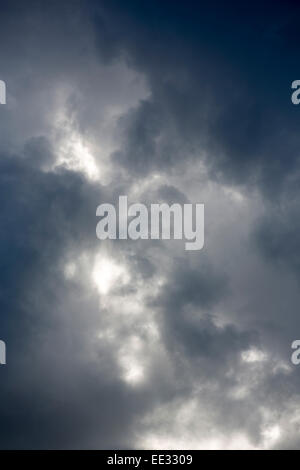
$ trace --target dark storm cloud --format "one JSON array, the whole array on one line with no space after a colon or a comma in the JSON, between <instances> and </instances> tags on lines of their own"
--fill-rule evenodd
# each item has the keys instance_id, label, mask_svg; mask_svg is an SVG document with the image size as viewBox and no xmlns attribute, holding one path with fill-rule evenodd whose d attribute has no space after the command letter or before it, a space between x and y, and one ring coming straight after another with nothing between
<instances>
[{"instance_id":1,"label":"dark storm cloud","mask_svg":"<svg viewBox=\"0 0 300 470\"><path fill-rule=\"evenodd\" d=\"M138 446L139 432L149 429L142 419L162 407L168 411L174 400L187 405L191 397L197 401L196 420L221 433L245 433L254 445L262 446L265 421L262 408L287 415L283 428L289 429L281 444L296 446L295 428L290 426L288 407L298 392L297 371L287 372L280 361L288 361L291 336L297 327L298 287L292 281L299 275L298 194L298 110L290 101L290 85L300 71L295 44L298 36L295 20L300 8L292 2L235 3L177 2L50 2L1 2L0 66L10 94L7 108L0 108L1 130L0 180L1 212L0 247L0 336L8 341L8 367L1 368L0 411L0 448L113 448ZM103 246L95 237L95 209L103 201L116 203L120 194L128 194L135 185L140 191L140 202L189 203L189 183L176 185L188 168L197 182L199 162L208 164L209 176L220 184L245 184L245 197L250 199L257 184L263 195L263 215L245 242L238 232L248 217L248 207L228 209L221 199L225 193L210 194L200 173L199 180L219 208L216 226L208 222L208 242L202 254L179 252L176 244L115 242L112 249L113 259L126 267L132 276L129 286L116 285L108 297L117 304L107 307L91 281L94 259ZM77 132L97 139L110 106L122 109L117 118L116 147L111 154L112 180L107 187L89 180L78 170L68 171L63 164L56 166L59 151L53 128L58 102L56 91L71 87L64 109ZM153 321L159 332L137 356L149 362L147 380L135 388L124 381L120 360L130 351L130 335L145 339ZM128 100L118 91L125 80L122 67L98 72L97 66L118 66L122 60L144 77L148 90L141 99L138 93ZM68 279L64 273L67 264L87 253L87 262L77 278ZM150 423L149 430L158 432L171 422L170 434L182 427L171 412L167 420L160 417L158 429ZM250 349L267 351L269 361L243 359L243 353ZM154 175L164 176L164 182L145 184ZM279 279L282 264L292 278ZM197 416L204 408L207 413L202 421ZM223 219L230 218L224 230ZM271 262L266 269L265 258Z\"/></svg>"},{"instance_id":2,"label":"dark storm cloud","mask_svg":"<svg viewBox=\"0 0 300 470\"><path fill-rule=\"evenodd\" d=\"M288 201L283 201L275 207L269 208L268 212L260 222L256 230L255 235L257 243L262 253L268 261L276 264L278 269L284 269L288 268L295 272L298 280L300 273L300 245L299 232L300 228L299 223L299 201L292 199Z\"/></svg>"},{"instance_id":3,"label":"dark storm cloud","mask_svg":"<svg viewBox=\"0 0 300 470\"><path fill-rule=\"evenodd\" d=\"M81 174L61 168L50 170L57 158L57 149L48 136L50 118L53 111L56 87L72 82L72 77L84 82L87 49L91 50L89 35L80 1L59 5L58 1L47 5L32 1L26 4L3 2L1 6L1 37L0 41L2 77L7 81L9 94L7 108L1 108L1 154L0 189L2 202L0 242L1 260L1 285L0 294L1 310L0 331L7 344L8 366L1 369L0 411L1 417L0 448L61 448L123 446L130 445L131 422L139 411L148 408L145 393L130 393L119 377L119 371L110 348L94 347L95 333L103 327L98 295L92 290L87 296L82 285L66 281L63 271L66 262L87 250L97 250L99 243L95 236L95 209L102 199L111 200L109 187L105 192L99 183L93 185Z\"/></svg>"},{"instance_id":4,"label":"dark storm cloud","mask_svg":"<svg viewBox=\"0 0 300 470\"><path fill-rule=\"evenodd\" d=\"M1 369L0 411L1 417L0 448L93 448L134 446L132 426L136 416L146 411L152 401L153 390L131 390L120 378L120 370L114 357L114 347L99 344L96 334L102 330L104 313L99 306L99 298L87 280L85 284L67 281L63 272L65 264L87 250L96 254L100 244L95 235L96 218L95 211L99 203L114 200L113 192L120 193L115 187L103 189L99 183L92 184L82 174L62 168L51 169L57 158L57 149L49 133L49 123L54 107L55 87L78 80L87 89L91 84L84 83L89 71L85 69L85 37L90 35L84 24L78 27L78 16L82 10L77 1L60 6L56 3L46 6L37 1L23 6L3 3L1 19L1 53L2 65L9 92L8 108L1 108L1 165L0 190L2 199L0 240L1 264L0 288L1 318L0 323L1 337L7 342L8 366ZM147 258L135 255L132 263L147 278L153 274L153 267ZM70 113L78 112L77 96L69 106ZM97 101L91 111L98 126L96 110L102 107ZM93 266L81 275L90 276Z\"/></svg>"},{"instance_id":5,"label":"dark storm cloud","mask_svg":"<svg viewBox=\"0 0 300 470\"><path fill-rule=\"evenodd\" d=\"M172 170L178 161L183 159L187 165L200 158L203 150L209 151L208 163L215 177L225 177L236 182L256 182L266 191L278 191L284 179L293 172L297 164L299 141L297 136L298 115L296 107L291 107L290 94L291 83L300 71L295 49L294 24L299 6L285 2L253 2L241 5L231 2L206 3L135 2L125 6L120 2L104 2L94 15L94 19L101 56L110 54L112 59L121 54L127 54L129 61L146 74L152 92L151 97L129 113L124 122L126 143L116 157L129 171L142 174L155 169Z\"/></svg>"},{"instance_id":6,"label":"dark storm cloud","mask_svg":"<svg viewBox=\"0 0 300 470\"><path fill-rule=\"evenodd\" d=\"M151 397L141 391L130 393L118 377L118 369L108 349L93 345L95 331L101 328L101 313L96 295L92 292L87 298L79 294L83 286L68 283L63 276L62 267L70 255L76 257L79 251L96 246L94 209L104 195L99 186L89 184L82 176L65 170L55 173L43 173L20 158L1 156L0 184L3 204L1 210L2 227L0 240L1 260L1 313L0 328L1 334L6 340L9 353L8 366L1 371L0 411L1 417L1 429L0 436L1 448L48 448L105 447L115 445L119 447L133 445L129 437L132 420L137 414L147 409ZM25 147L33 159L38 152L43 152L46 144L42 141L39 149L36 141ZM143 270L149 270L147 264L137 259ZM91 359L91 346L96 357Z\"/></svg>"},{"instance_id":7,"label":"dark storm cloud","mask_svg":"<svg viewBox=\"0 0 300 470\"><path fill-rule=\"evenodd\" d=\"M287 268L298 277L299 269L299 233L297 221L299 170L299 109L291 104L291 83L300 72L296 49L297 27L295 20L299 7L295 2L254 2L240 6L231 2L208 5L204 3L179 5L167 2L152 2L146 5L135 2L126 11L119 2L115 2L114 22L109 21L111 9L101 9L102 20L110 30L109 36L114 42L113 57L127 48L130 61L147 75L152 95L124 119L124 146L115 158L129 170L140 175L153 171L180 171L183 165L192 167L197 159L205 159L213 177L220 181L245 184L252 188L257 186L270 200L256 230L256 244L249 247L255 253L262 253L271 263L272 276L265 272L258 281L246 285L243 302L248 302L247 316L248 324L260 331L264 343L288 360L288 348L298 323L296 316L299 300L294 280L290 277L284 282L280 282L281 269ZM182 304L187 305L183 299L192 299L194 291L201 299L201 289L192 291L192 286L202 281L198 271L193 277L188 295L181 298L179 293L189 281L183 278L183 284L174 282L173 292L169 299L173 306L172 313ZM177 338L188 328L183 316L175 313L165 330ZM102 29L95 17L99 49L103 51ZM172 329L176 317L185 324ZM185 344L196 334L194 327L192 336L186 335ZM289 382L297 384L296 372ZM274 291L274 285L278 285L278 296ZM209 295L210 291L207 287L203 289Z\"/></svg>"}]
</instances>

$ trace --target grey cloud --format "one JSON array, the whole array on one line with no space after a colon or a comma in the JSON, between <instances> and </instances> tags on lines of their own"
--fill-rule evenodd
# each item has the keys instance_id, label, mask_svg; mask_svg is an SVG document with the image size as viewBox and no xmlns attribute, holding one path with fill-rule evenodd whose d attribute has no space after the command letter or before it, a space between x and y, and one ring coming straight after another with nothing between
<instances>
[{"instance_id":1,"label":"grey cloud","mask_svg":"<svg viewBox=\"0 0 300 470\"><path fill-rule=\"evenodd\" d=\"M267 8L267 4L246 9L247 21L236 21L239 12L231 2L225 9L220 3L216 13L213 6L202 4L197 7L193 6L193 15L182 7L157 2L142 6L135 3L126 11L117 1L111 9L105 2L94 16L100 54L105 48L108 28L114 48L113 57L126 51L129 55L128 61L146 74L151 90L151 97L131 111L125 121L126 142L116 157L129 171L141 174L157 169L170 171L183 160L188 164L208 154L207 161L213 175L229 181L256 184L267 194L280 191L282 182L296 169L298 156L297 111L291 106L290 97L291 75L297 73L296 57L289 47L293 41L284 33L293 19L290 9L281 2L275 2L269 23L262 23L260 12ZM221 22L224 15L227 21Z\"/></svg>"},{"instance_id":2,"label":"grey cloud","mask_svg":"<svg viewBox=\"0 0 300 470\"><path fill-rule=\"evenodd\" d=\"M298 110L290 104L290 80L298 73L295 54L289 50L295 41L294 15L284 2L247 6L244 14L230 2L216 11L203 2L198 6L167 2L132 2L125 8L122 2L75 2L43 4L39 2L3 3L0 33L1 70L10 90L7 108L0 108L1 132L0 180L1 208L0 251L0 336L8 341L8 366L1 369L0 413L1 417L0 448L111 448L145 446L147 434L167 433L175 446L183 435L190 446L192 429L200 443L218 436L223 447L237 445L236 434L255 447L297 447L296 428L291 421L290 406L297 405L298 370L289 368L290 343L298 331L299 286L298 199ZM130 194L137 187L141 202L181 203L207 197L209 239L202 252L190 254L173 243L118 241L105 245L95 238L96 208L102 201L116 203L120 194ZM106 186L87 178L77 167L71 171L59 162L61 140L72 138L66 126L91 143L92 152L99 167L106 158L112 177ZM106 254L131 279L126 284L118 276L106 297L92 280L95 259ZM135 385L126 380L126 372L136 361L145 368L145 379ZM283 432L279 441L267 441L263 432L276 422ZM176 412L193 402L196 408L185 424ZM68 278L63 270L73 261L77 272ZM67 124L58 122L59 111L66 113ZM247 362L242 354L253 349L254 357ZM258 187L261 207L254 200ZM100 269L100 283L107 273ZM201 161L208 173L201 173ZM266 24L265 9L271 16Z\"/></svg>"}]
</instances>

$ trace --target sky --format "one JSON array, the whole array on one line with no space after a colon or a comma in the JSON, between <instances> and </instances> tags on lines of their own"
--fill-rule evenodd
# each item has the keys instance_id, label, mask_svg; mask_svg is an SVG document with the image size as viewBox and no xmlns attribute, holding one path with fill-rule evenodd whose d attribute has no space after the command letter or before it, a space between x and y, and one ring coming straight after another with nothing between
<instances>
[{"instance_id":1,"label":"sky","mask_svg":"<svg viewBox=\"0 0 300 470\"><path fill-rule=\"evenodd\" d=\"M0 1L0 78L7 86L6 104L0 106L0 339L6 342L8 364L0 366L0 449L297 449L300 445L300 367L291 363L291 343L300 337L300 218L299 107L291 102L291 83L300 78L299 44L299 2L288 0L227 2L217 1L122 0ZM205 207L205 244L201 251L186 251L181 240L99 240L96 236L96 208L103 203L117 204L121 194L133 203L203 203Z\"/></svg>"}]
</instances>

